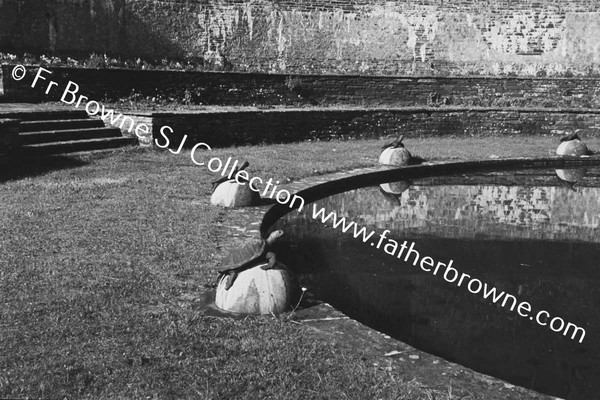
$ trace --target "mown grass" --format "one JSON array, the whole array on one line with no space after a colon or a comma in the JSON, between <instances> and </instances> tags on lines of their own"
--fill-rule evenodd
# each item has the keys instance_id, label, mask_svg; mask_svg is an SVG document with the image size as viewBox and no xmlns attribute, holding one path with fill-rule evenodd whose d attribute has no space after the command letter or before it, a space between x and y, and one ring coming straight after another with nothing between
<instances>
[{"instance_id":1,"label":"mown grass","mask_svg":"<svg viewBox=\"0 0 600 400\"><path fill-rule=\"evenodd\" d=\"M329 339L316 342L304 327L287 322L286 316L230 320L211 317L195 306L209 291L228 240L223 224L234 224L240 214L209 206L210 184L215 175L191 163L188 152L176 156L165 151L134 149L106 154L74 157L77 161L19 168L20 174L3 173L0 183L0 398L250 398L451 399L453 390L441 394L419 384L410 376L401 376L373 365L373 361ZM253 174L285 181L323 173L373 165L383 141L371 140L260 146L215 150L209 155L250 160ZM438 139L406 140L413 152L433 160L498 156L546 155L554 145L554 138L530 138Z\"/></svg>"}]
</instances>

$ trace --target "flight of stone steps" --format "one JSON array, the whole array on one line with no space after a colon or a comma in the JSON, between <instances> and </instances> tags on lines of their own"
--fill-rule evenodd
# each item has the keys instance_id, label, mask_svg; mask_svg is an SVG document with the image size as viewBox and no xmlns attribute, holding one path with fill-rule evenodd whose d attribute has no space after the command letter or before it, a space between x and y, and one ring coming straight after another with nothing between
<instances>
[{"instance_id":1,"label":"flight of stone steps","mask_svg":"<svg viewBox=\"0 0 600 400\"><path fill-rule=\"evenodd\" d=\"M85 111L59 107L43 107L31 105L15 104L0 104L0 119L4 118L17 119L21 121L19 129L19 140L21 144L21 154L25 156L37 156L108 149L133 145L136 141L129 137L124 137L118 128L107 127L102 120L90 118Z\"/></svg>"}]
</instances>

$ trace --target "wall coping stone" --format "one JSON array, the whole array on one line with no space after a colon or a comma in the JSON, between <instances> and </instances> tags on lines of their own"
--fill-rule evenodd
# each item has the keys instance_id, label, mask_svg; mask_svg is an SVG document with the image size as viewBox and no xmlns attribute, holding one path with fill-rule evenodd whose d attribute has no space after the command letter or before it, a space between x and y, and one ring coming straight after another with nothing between
<instances>
[{"instance_id":1,"label":"wall coping stone","mask_svg":"<svg viewBox=\"0 0 600 400\"><path fill-rule=\"evenodd\" d=\"M267 76L278 77L304 77L311 78L316 77L350 79L356 78L367 79L398 79L410 81L433 80L466 80L470 79L483 80L507 80L522 81L537 80L541 81L548 80L568 81L575 80L579 80L600 81L600 76L574 76L570 77L558 76L541 76L493 75L454 75L450 76L438 75L389 75L381 74L377 75L361 74L344 74L324 73L320 74L298 73L287 73L275 72L271 73L238 71L213 71L191 70L163 69L132 69L115 67L94 68L96 67L78 67L25 64L26 69L42 67L53 70L76 71L84 70L97 71L113 70L123 72L137 72L147 74L168 72L192 75L196 74L200 75L204 74L217 76L218 75L259 76L263 77ZM0 67L13 67L17 64L1 63Z\"/></svg>"},{"instance_id":2,"label":"wall coping stone","mask_svg":"<svg viewBox=\"0 0 600 400\"><path fill-rule=\"evenodd\" d=\"M0 118L0 126L6 126L17 125L21 122L20 121L19 119L7 118Z\"/></svg>"},{"instance_id":3,"label":"wall coping stone","mask_svg":"<svg viewBox=\"0 0 600 400\"><path fill-rule=\"evenodd\" d=\"M547 113L588 114L600 114L600 109L584 108L547 108L509 107L462 107L458 106L430 107L411 106L403 107L348 107L324 107L316 108L310 107L296 108L292 107L272 108L238 107L234 108L230 107L222 107L224 109L190 110L159 112L151 112L151 117L162 117L184 115L226 114L257 113L274 113L297 112L311 113L312 112L347 112L351 113L362 112L366 113L389 112L404 112L408 113L423 112L429 113L466 112L488 112ZM135 114L131 112L127 114Z\"/></svg>"}]
</instances>

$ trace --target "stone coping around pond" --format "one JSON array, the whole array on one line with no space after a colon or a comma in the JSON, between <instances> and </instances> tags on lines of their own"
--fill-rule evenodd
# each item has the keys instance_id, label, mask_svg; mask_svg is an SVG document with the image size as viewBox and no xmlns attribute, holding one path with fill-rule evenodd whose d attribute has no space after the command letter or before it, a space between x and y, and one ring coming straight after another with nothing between
<instances>
[{"instance_id":1,"label":"stone coping around pond","mask_svg":"<svg viewBox=\"0 0 600 400\"><path fill-rule=\"evenodd\" d=\"M538 400L556 398L513 385L494 377L486 375L427 353L366 326L352 319L328 304L311 299L314 305L294 311L291 318L294 322L310 329L309 333L316 340L335 340L336 345L352 352L358 357L371 360L374 367L393 372L409 381L414 379L421 385L433 390L446 392L450 386L454 396L492 400L510 399L521 400L529 399ZM577 158L548 157L544 158L525 158L433 163L401 168L381 165L344 171L306 178L283 186L293 194L304 195L312 200L358 187L380 183L390 179L423 177L436 174L447 175L467 171L475 168L484 170L547 167L572 167L600 165L600 158L585 159ZM262 213L262 221L260 225L260 234L264 235L272 224L283 215L280 211L284 206L277 204L265 211L265 206L246 209L239 209L234 211L256 217ZM232 227L238 239L254 237L259 233L257 221L252 221L246 228Z\"/></svg>"}]
</instances>

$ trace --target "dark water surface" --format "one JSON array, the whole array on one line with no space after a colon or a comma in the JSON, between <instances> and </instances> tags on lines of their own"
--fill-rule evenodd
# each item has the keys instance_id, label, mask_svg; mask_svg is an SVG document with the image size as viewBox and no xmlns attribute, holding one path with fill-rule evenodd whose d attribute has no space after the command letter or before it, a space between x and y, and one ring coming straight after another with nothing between
<instances>
[{"instance_id":1,"label":"dark water surface","mask_svg":"<svg viewBox=\"0 0 600 400\"><path fill-rule=\"evenodd\" d=\"M368 243L312 218L313 204L307 205L305 213L291 212L274 225L287 231L278 253L281 260L297 273L302 283L318 298L331 304L353 318L423 350L479 371L540 392L568 399L600 399L600 169L570 171L569 179L584 177L574 186L559 180L554 170L539 170L432 178L359 189L318 200L315 204L377 232ZM426 256L445 263L454 260L452 267L533 305L531 315L543 310L586 329L582 343L537 324L509 309L511 302L505 308L444 280L441 274L434 275L399 259L371 245L385 229L392 231L387 236L399 242L413 242L421 258Z\"/></svg>"}]
</instances>

